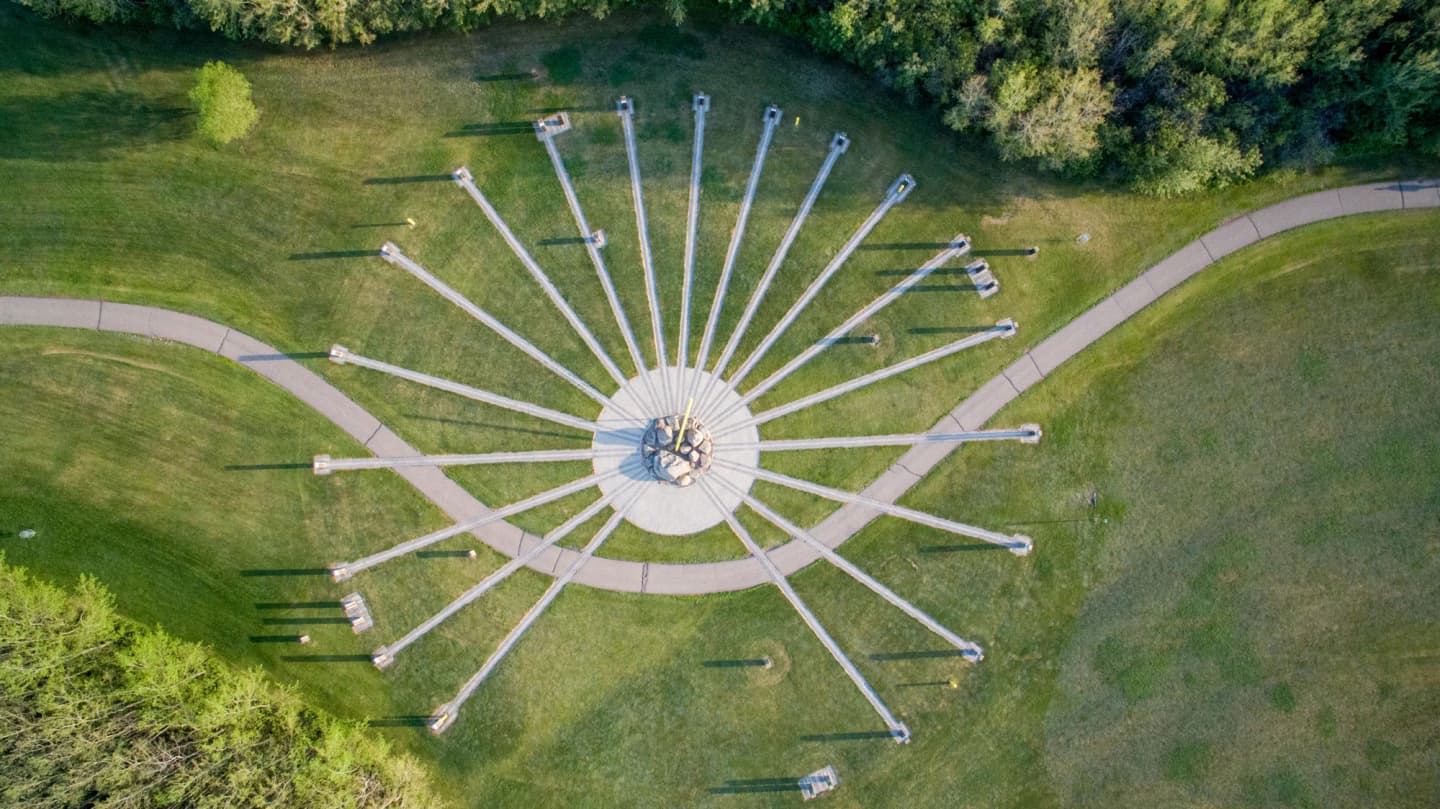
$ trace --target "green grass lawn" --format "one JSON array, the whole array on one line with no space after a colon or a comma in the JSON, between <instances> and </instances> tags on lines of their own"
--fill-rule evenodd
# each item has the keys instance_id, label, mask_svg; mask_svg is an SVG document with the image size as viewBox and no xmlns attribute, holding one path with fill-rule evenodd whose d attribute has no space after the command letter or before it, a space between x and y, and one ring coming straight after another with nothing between
<instances>
[{"instance_id":1,"label":"green grass lawn","mask_svg":"<svg viewBox=\"0 0 1440 809\"><path fill-rule=\"evenodd\" d=\"M563 596L441 740L407 726L385 731L435 763L461 805L789 805L793 794L732 793L734 780L794 776L833 762L845 780L837 806L1239 805L1243 806L1428 805L1436 792L1430 724L1440 692L1433 664L1440 540L1435 490L1440 424L1429 404L1440 392L1432 358L1440 351L1440 214L1379 215L1310 227L1229 258L1078 358L999 415L996 422L1043 421L1048 435L1040 447L974 446L946 461L907 502L987 524L1030 522L1036 554L958 553L952 537L882 520L844 547L847 555L990 651L979 667L914 653L937 649L936 641L834 571L816 566L795 577L797 587L916 735L909 747L842 736L876 730L875 717L772 589L692 599L627 596L578 588ZM313 626L314 647L253 643L249 636L301 630L263 622L319 613L261 606L331 599L341 590L314 578L254 574L303 567L442 522L389 474L316 479L303 469L235 470L318 441L346 442L333 428L240 368L188 348L62 330L9 328L0 347L0 371L11 384L1 402L4 530L38 524L37 540L4 539L7 559L64 582L84 570L101 576L128 614L211 644L236 664L260 664L338 714L401 724L451 694L544 585L527 571L410 650L383 676L365 663L307 657L359 655L410 626L498 560L404 559L361 582L379 621L373 634L355 640L343 627ZM707 667L704 662L768 656L779 661L774 672Z\"/></svg>"},{"instance_id":2,"label":"green grass lawn","mask_svg":"<svg viewBox=\"0 0 1440 809\"><path fill-rule=\"evenodd\" d=\"M1044 444L967 447L919 486L906 503L992 527L1022 522L1038 544L1034 556L960 552L953 537L881 520L846 546L846 554L991 653L980 667L915 654L936 641L831 569L809 568L795 584L917 736L909 747L839 736L877 729L866 705L772 589L686 600L575 590L561 598L442 740L404 726L385 731L434 762L463 805L789 805L793 794L734 794L728 780L796 776L833 762L845 781L835 805L1431 805L1435 783L1436 496L1440 218L1432 213L1355 218L1280 237L1225 261L1077 359L998 416L995 424L1043 423ZM1163 205L1101 187L1063 184L1004 167L979 143L948 135L850 71L743 28L703 31L701 57L683 55L642 16L566 25L505 25L474 35L403 38L372 49L297 55L168 32L111 31L44 23L9 5L0 19L0 220L7 224L0 293L77 295L163 305L221 320L292 352L343 343L362 353L583 414L596 408L379 258L313 255L373 249L388 238L597 385L606 378L463 193L447 182L366 183L471 167L484 189L623 366L623 348L581 247L543 242L576 235L542 149L529 134L472 136L468 125L523 121L559 105L580 110L561 144L592 222L612 236L607 257L632 320L644 332L645 307L613 96L634 95L661 291L677 295L688 170L690 92L711 91L694 347L769 100L786 108L722 322L732 324L838 128L854 139L745 346L753 345L903 170L920 184L755 373L770 371L935 251L924 246L965 230L982 252L1041 244L1040 258L992 257L1004 291L986 303L956 290L912 294L872 323L882 347L838 346L760 403L776 403L953 339L938 330L1016 317L1022 335L768 426L767 437L922 429L1014 357L1150 264L1235 212L1316 188L1432 167L1333 168ZM355 639L344 626L287 623L314 612L273 606L333 599L347 591L316 577L288 575L441 527L444 518L388 472L315 478L299 465L315 453L360 454L351 439L245 370L194 350L128 338L41 329L0 331L1 532L38 525L38 540L1 539L8 560L63 582L92 571L114 590L126 614L212 644L235 664L260 665L338 714L401 725L451 695L547 583L527 571L419 643L383 676L357 656L410 628L499 561L405 558L356 580L378 618L374 633ZM430 452L584 445L519 417L318 361L314 366L413 444ZM253 79L262 122L252 139L220 151L196 141L183 105L192 69L208 58L228 59ZM721 531L676 541L622 529L606 554L657 560L734 558L739 546ZM787 454L774 468L857 489L898 453ZM584 472L558 468L461 470L454 476L487 503L508 502ZM761 488L794 519L814 522L829 506ZM578 496L516 521L541 531L585 499ZM307 648L251 640L303 626L317 641ZM780 661L772 673L702 664L764 655ZM488 80L543 64L551 75L540 82Z\"/></svg>"},{"instance_id":3,"label":"green grass lawn","mask_svg":"<svg viewBox=\"0 0 1440 809\"><path fill-rule=\"evenodd\" d=\"M464 163L623 368L624 347L582 247L543 149L522 125L550 108L575 109L576 130L559 140L591 222L611 235L607 261L648 358L646 311L615 96L635 97L644 178L669 345L675 343L689 161L692 91L711 92L691 351L695 351L759 135L761 109L771 100L784 108L719 331L726 337L824 156L830 133L843 129L853 138L742 348L742 358L869 212L895 175L908 170L919 183L754 373L757 380L936 252L931 245L964 230L992 260L1005 292L984 304L945 275L861 328L882 335L882 346L838 345L759 402L766 407L956 338L955 329L1015 317L1022 335L767 425L771 437L927 427L975 384L1148 265L1235 212L1315 188L1427 168L1395 165L1333 169L1306 176L1280 175L1242 188L1162 205L1102 186L1067 184L1002 165L983 142L944 133L930 112L907 107L852 69L808 55L787 40L712 22L678 33L641 14L545 25L504 24L473 35L405 36L371 48L305 54L246 47L194 34L58 25L8 5L0 14L0 221L6 222L6 260L0 268L0 292L87 296L168 306L223 321L288 351L315 352L337 341L361 353L578 413L595 414L596 406L397 269L362 253L389 239L603 390L612 384L463 192L447 181L393 182L442 175ZM430 452L577 446L584 439L499 411L315 359L314 366L416 446ZM211 57L233 62L253 81L261 122L249 140L216 150L195 137L185 98L194 68ZM605 552L620 558L670 560L734 558L740 547L720 531L677 542L623 530ZM577 467L564 464L517 476L507 469L461 469L454 476L485 502L504 503L569 479ZM853 488L876 476L899 452L881 449L821 465L802 453L776 459L777 468ZM786 504L811 521L832 507L808 498L787 498ZM531 531L555 524L560 508L516 519ZM1002 253L1033 244L1043 247L1036 261ZM512 78L541 67L543 79Z\"/></svg>"}]
</instances>

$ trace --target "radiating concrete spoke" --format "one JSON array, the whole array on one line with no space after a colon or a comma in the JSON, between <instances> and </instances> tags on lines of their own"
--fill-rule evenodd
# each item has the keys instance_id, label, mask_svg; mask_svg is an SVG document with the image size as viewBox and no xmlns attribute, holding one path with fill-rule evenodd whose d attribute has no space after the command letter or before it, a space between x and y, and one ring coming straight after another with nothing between
<instances>
[{"instance_id":1,"label":"radiating concrete spoke","mask_svg":"<svg viewBox=\"0 0 1440 809\"><path fill-rule=\"evenodd\" d=\"M615 511L566 571L552 582L540 599L529 609L519 622L506 636L478 670L462 687L453 699L437 708L427 725L434 734L442 733L453 721L464 704L490 675L526 632L539 618L565 587L598 550L620 524L628 507L628 503Z\"/></svg>"},{"instance_id":2,"label":"radiating concrete spoke","mask_svg":"<svg viewBox=\"0 0 1440 809\"><path fill-rule=\"evenodd\" d=\"M905 199L914 188L915 180L907 174L903 174L891 184L881 202L854 232L836 255L766 336L729 380L730 385L738 390L741 382L821 290L893 207Z\"/></svg>"},{"instance_id":3,"label":"radiating concrete spoke","mask_svg":"<svg viewBox=\"0 0 1440 809\"><path fill-rule=\"evenodd\" d=\"M998 322L996 326L904 361L856 378L786 404L757 414L750 419L729 424L724 430L717 433L717 437L742 428L761 424L851 392L926 364L995 339L1012 337L1016 331L1015 323L1009 319Z\"/></svg>"},{"instance_id":4,"label":"radiating concrete spoke","mask_svg":"<svg viewBox=\"0 0 1440 809\"><path fill-rule=\"evenodd\" d=\"M712 342L741 245L758 184L773 136L781 118L781 110L772 104L765 110L763 120L764 126L745 191L712 302L700 345L695 367L703 370L708 360ZM688 397L694 397L698 392L697 388L700 378L698 374L693 380Z\"/></svg>"},{"instance_id":5,"label":"radiating concrete spoke","mask_svg":"<svg viewBox=\"0 0 1440 809\"><path fill-rule=\"evenodd\" d=\"M643 376L647 366L639 350L634 333L627 318L600 250L600 233L592 230L585 216L572 182L554 139L556 135L548 132L540 121L536 125L538 138L546 150L561 186L582 240L594 268L637 373ZM652 385L648 391L652 406L659 411L661 401Z\"/></svg>"},{"instance_id":6,"label":"radiating concrete spoke","mask_svg":"<svg viewBox=\"0 0 1440 809\"><path fill-rule=\"evenodd\" d=\"M467 167L460 167L454 174L456 183L467 192L500 234L515 255L552 302L616 383L622 385L627 381L625 376L546 274L479 189Z\"/></svg>"},{"instance_id":7,"label":"radiating concrete spoke","mask_svg":"<svg viewBox=\"0 0 1440 809\"><path fill-rule=\"evenodd\" d=\"M793 477L761 468L751 470L755 478L835 501L865 506L881 513L951 533L977 539L1003 547L1020 556L1028 554L1033 546L1030 538L1020 534L1009 535L957 522L916 510ZM718 461L717 464L730 465L728 461Z\"/></svg>"},{"instance_id":8,"label":"radiating concrete spoke","mask_svg":"<svg viewBox=\"0 0 1440 809\"><path fill-rule=\"evenodd\" d=\"M677 342L676 367L681 370L677 381L683 385L688 378L684 372L689 362L690 308L693 284L701 189L702 161L706 116L710 106L710 97L704 94L696 94L692 101L695 129L690 179L683 267L682 297Z\"/></svg>"},{"instance_id":9,"label":"radiating concrete spoke","mask_svg":"<svg viewBox=\"0 0 1440 809\"><path fill-rule=\"evenodd\" d=\"M558 411L496 394L466 385L386 363L355 354L343 346L335 345L330 348L330 359L337 364L362 367L495 406L578 429L593 432L598 428L595 422Z\"/></svg>"},{"instance_id":10,"label":"radiating concrete spoke","mask_svg":"<svg viewBox=\"0 0 1440 809\"><path fill-rule=\"evenodd\" d=\"M960 651L966 659L977 662L983 659L983 650L979 645L960 637L923 611L897 594L843 557L751 495L741 492L742 501L763 518L793 538L803 541L827 561L872 591ZM719 485L729 488L734 488L722 480Z\"/></svg>"},{"instance_id":11,"label":"radiating concrete spoke","mask_svg":"<svg viewBox=\"0 0 1440 809\"><path fill-rule=\"evenodd\" d=\"M631 492L640 483L633 482L611 494L605 494L555 529L546 534L542 541L526 552L514 558L462 594L433 616L414 628L404 636L390 644L378 648L372 655L372 661L379 669L387 668L399 653L468 605L481 597L512 574L539 557L581 525L593 518L620 495Z\"/></svg>"},{"instance_id":12,"label":"radiating concrete spoke","mask_svg":"<svg viewBox=\"0 0 1440 809\"><path fill-rule=\"evenodd\" d=\"M384 551L352 561L332 564L330 568L332 577L337 581L347 580L357 573L414 551L420 550L449 538L549 503L596 485L605 479L614 476L617 472L593 474L490 512L484 515L396 545Z\"/></svg>"},{"instance_id":13,"label":"radiating concrete spoke","mask_svg":"<svg viewBox=\"0 0 1440 809\"><path fill-rule=\"evenodd\" d=\"M386 261L402 268L498 335L508 343L517 348L595 401L603 406L611 405L611 399L545 353L483 309L435 276L417 262L407 256L393 242L387 242L382 246L381 255Z\"/></svg>"},{"instance_id":14,"label":"radiating concrete spoke","mask_svg":"<svg viewBox=\"0 0 1440 809\"><path fill-rule=\"evenodd\" d=\"M1042 433L1039 425L1030 424L1011 430L999 429L950 433L924 433L834 437L799 439L779 439L763 440L752 443L726 443L727 447L736 450L758 449L762 452L893 446L911 446L924 443L962 443L1005 440L1017 440L1023 443L1038 443Z\"/></svg>"},{"instance_id":15,"label":"radiating concrete spoke","mask_svg":"<svg viewBox=\"0 0 1440 809\"><path fill-rule=\"evenodd\" d=\"M726 523L752 556L761 564L771 581L795 610L807 626L840 666L879 716L898 743L907 743L911 737L908 728L893 715L868 682L854 665L766 554L758 545L731 512L726 511ZM714 494L706 480L702 479L699 485L713 498Z\"/></svg>"},{"instance_id":16,"label":"radiating concrete spoke","mask_svg":"<svg viewBox=\"0 0 1440 809\"><path fill-rule=\"evenodd\" d=\"M657 368L664 368L668 351L665 346L663 319L660 308L650 240L633 121L633 102L627 97L622 97L617 103L617 111L621 120L627 158L642 268L651 323L652 339ZM667 387L668 375L661 375L661 387ZM667 401L674 401L674 396L666 390L665 397Z\"/></svg>"},{"instance_id":17,"label":"radiating concrete spoke","mask_svg":"<svg viewBox=\"0 0 1440 809\"><path fill-rule=\"evenodd\" d=\"M832 139L827 155L799 208L748 301L740 318L712 371L717 379L722 377L768 290L800 232L839 157L847 151L850 141L844 133L836 133ZM712 389L708 385L698 398L703 402L709 398Z\"/></svg>"},{"instance_id":18,"label":"radiating concrete spoke","mask_svg":"<svg viewBox=\"0 0 1440 809\"><path fill-rule=\"evenodd\" d=\"M405 457L383 457L334 458L328 455L316 455L313 461L312 468L316 475L327 475L337 471L343 471L427 467L543 463L593 460L602 453L595 448L582 449L497 452L473 454L424 455ZM604 454L619 455L634 453L629 449L618 449Z\"/></svg>"},{"instance_id":19,"label":"radiating concrete spoke","mask_svg":"<svg viewBox=\"0 0 1440 809\"><path fill-rule=\"evenodd\" d=\"M744 394L741 398L741 403L747 405L771 389L855 328L898 299L901 295L953 259L968 252L971 248L968 239L962 234L956 236L945 249L886 292L858 311L829 333ZM722 419L729 413L722 413L716 420Z\"/></svg>"}]
</instances>

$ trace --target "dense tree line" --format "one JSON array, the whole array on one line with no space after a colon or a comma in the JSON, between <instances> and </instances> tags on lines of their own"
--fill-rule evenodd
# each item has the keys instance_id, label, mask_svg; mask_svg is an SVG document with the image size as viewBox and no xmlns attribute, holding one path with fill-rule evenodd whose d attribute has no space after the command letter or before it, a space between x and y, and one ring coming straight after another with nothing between
<instances>
[{"instance_id":1,"label":"dense tree line","mask_svg":"<svg viewBox=\"0 0 1440 809\"><path fill-rule=\"evenodd\" d=\"M419 767L410 757L395 754L365 731L305 707L294 694L270 684L257 672L238 672L216 661L201 647L125 621L115 613L111 596L93 579L83 579L74 593L66 593L0 563L0 805L36 809L75 807L282 807L396 809L438 806Z\"/></svg>"},{"instance_id":2,"label":"dense tree line","mask_svg":"<svg viewBox=\"0 0 1440 809\"><path fill-rule=\"evenodd\" d=\"M1027 160L1074 175L1122 175L1141 191L1167 196L1247 178L1263 165L1313 166L1331 161L1337 153L1409 148L1440 155L1440 4L1432 0L808 0L703 0L722 3L731 17L788 31L879 76L902 93L938 104L947 126L986 133L1006 160ZM583 11L601 17L632 0L93 0L16 0L47 14L69 14L100 21L138 21L210 28L229 37L303 46L366 42L389 32L437 27L470 29L498 17L549 18ZM657 0L678 20L686 14L685 0Z\"/></svg>"},{"instance_id":3,"label":"dense tree line","mask_svg":"<svg viewBox=\"0 0 1440 809\"><path fill-rule=\"evenodd\" d=\"M1331 161L1339 150L1379 150L1409 147L1440 154L1440 5L1428 0L844 0L728 0L748 18L800 32L821 49L842 55L881 75L902 92L925 94L941 103L945 122L955 129L986 131L1006 159L1032 159L1048 167L1078 174L1118 171L1143 191L1166 196L1246 178L1263 164L1311 166Z\"/></svg>"}]
</instances>

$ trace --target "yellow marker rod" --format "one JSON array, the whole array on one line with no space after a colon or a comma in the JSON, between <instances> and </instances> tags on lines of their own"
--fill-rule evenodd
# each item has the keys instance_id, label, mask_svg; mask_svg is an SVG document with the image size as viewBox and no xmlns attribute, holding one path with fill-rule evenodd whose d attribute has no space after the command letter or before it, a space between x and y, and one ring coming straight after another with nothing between
<instances>
[{"instance_id":1,"label":"yellow marker rod","mask_svg":"<svg viewBox=\"0 0 1440 809\"><path fill-rule=\"evenodd\" d=\"M678 433L674 451L678 454L683 438L693 404L693 398L691 398L687 404L687 408L684 414Z\"/></svg>"}]
</instances>

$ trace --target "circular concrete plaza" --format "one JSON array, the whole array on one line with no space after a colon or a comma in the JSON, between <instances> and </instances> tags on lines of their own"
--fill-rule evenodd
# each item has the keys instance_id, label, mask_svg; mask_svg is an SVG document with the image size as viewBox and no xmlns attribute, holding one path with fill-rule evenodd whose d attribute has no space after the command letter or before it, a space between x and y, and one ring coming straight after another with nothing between
<instances>
[{"instance_id":1,"label":"circular concrete plaza","mask_svg":"<svg viewBox=\"0 0 1440 809\"><path fill-rule=\"evenodd\" d=\"M740 404L741 397L724 382L708 372L672 367L651 370L630 380L611 397L613 403L602 410L592 445L597 454L593 461L595 474L621 472L601 479L598 487L607 495L616 495L631 484L642 487L638 497L624 514L627 522L657 535L680 536L698 533L723 522L739 505L755 479L754 470L759 463L758 429L755 425L742 426L752 418L749 409ZM710 496L698 485L681 486L656 477L642 455L643 437L655 420L684 414L684 404L678 410L672 404L682 398L688 403L691 391L710 392L702 406L688 415L704 423L715 437L712 451L714 463L704 476L730 484L712 487Z\"/></svg>"}]
</instances>

